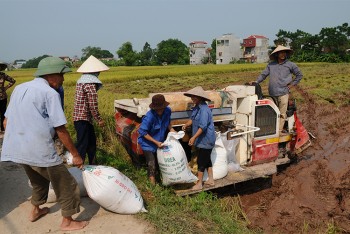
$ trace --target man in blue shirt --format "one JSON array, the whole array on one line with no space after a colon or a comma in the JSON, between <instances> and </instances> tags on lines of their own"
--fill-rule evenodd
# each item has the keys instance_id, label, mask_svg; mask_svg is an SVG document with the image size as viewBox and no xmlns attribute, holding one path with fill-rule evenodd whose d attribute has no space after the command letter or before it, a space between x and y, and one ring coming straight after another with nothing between
<instances>
[{"instance_id":1,"label":"man in blue shirt","mask_svg":"<svg viewBox=\"0 0 350 234\"><path fill-rule=\"evenodd\" d=\"M151 110L149 110L143 118L140 126L138 132L139 133L138 142L141 146L144 155L146 160L148 176L151 183L154 184L156 183L156 176L159 170L157 160L157 155L156 153L158 148L162 148L164 146L162 144L166 138L166 135L168 131L176 132L173 128L170 121L171 111L170 107L168 107L169 103L165 99L164 95L160 94L152 96L152 102L149 106Z\"/></svg>"},{"instance_id":2,"label":"man in blue shirt","mask_svg":"<svg viewBox=\"0 0 350 234\"><path fill-rule=\"evenodd\" d=\"M267 65L264 71L260 74L256 81L258 84L265 80L269 76L270 76L268 88L269 92L269 95L273 97L277 101L277 105L280 111L280 117L279 130L281 134L287 117L286 113L287 111L289 94L292 87L297 85L301 80L303 76L302 73L296 64L288 60L288 56L292 53L292 49L279 45L270 55L271 62ZM293 79L293 75L296 77Z\"/></svg>"},{"instance_id":3,"label":"man in blue shirt","mask_svg":"<svg viewBox=\"0 0 350 234\"><path fill-rule=\"evenodd\" d=\"M72 219L72 215L80 212L80 194L78 185L74 178L69 172L59 156L55 150L53 137L56 133L64 145L71 153L73 157L73 164L81 169L83 162L65 126L67 122L61 104L61 100L59 95L56 90L61 86L64 80L64 74L71 71L65 64L62 59L54 57L48 57L40 60L35 76L34 80L19 85L13 90L8 108L5 114L5 132L1 156L1 161L11 161L22 165L33 187L31 200L32 208L29 219L32 223L45 215L50 211L48 207L39 208L47 201L50 181L52 185L58 200L61 206L63 219L60 228L64 231L70 231L84 228L89 222L84 221L77 221Z\"/></svg>"}]
</instances>

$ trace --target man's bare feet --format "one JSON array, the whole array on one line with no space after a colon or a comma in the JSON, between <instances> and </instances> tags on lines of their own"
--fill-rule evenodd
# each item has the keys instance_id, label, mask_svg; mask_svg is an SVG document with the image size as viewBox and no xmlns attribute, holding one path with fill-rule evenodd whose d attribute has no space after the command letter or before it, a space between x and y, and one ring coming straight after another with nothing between
<instances>
[{"instance_id":1,"label":"man's bare feet","mask_svg":"<svg viewBox=\"0 0 350 234\"><path fill-rule=\"evenodd\" d=\"M154 176L150 176L149 179L151 184L154 185L156 184L156 180Z\"/></svg>"},{"instance_id":2,"label":"man's bare feet","mask_svg":"<svg viewBox=\"0 0 350 234\"><path fill-rule=\"evenodd\" d=\"M63 217L63 219L61 225L61 230L64 231L70 231L82 229L87 226L89 222L87 221L78 221L74 220L70 217Z\"/></svg>"},{"instance_id":3,"label":"man's bare feet","mask_svg":"<svg viewBox=\"0 0 350 234\"><path fill-rule=\"evenodd\" d=\"M191 188L191 190L196 191L197 190L201 190L203 188L202 183L198 182L200 183L198 183Z\"/></svg>"},{"instance_id":4,"label":"man's bare feet","mask_svg":"<svg viewBox=\"0 0 350 234\"><path fill-rule=\"evenodd\" d=\"M39 208L38 206L34 206L31 213L29 217L29 221L34 222L38 220L40 218L46 215L50 211L48 207Z\"/></svg>"},{"instance_id":5,"label":"man's bare feet","mask_svg":"<svg viewBox=\"0 0 350 234\"><path fill-rule=\"evenodd\" d=\"M215 182L213 181L207 180L209 181L204 182L204 185L209 186L210 186L210 187L215 185Z\"/></svg>"}]
</instances>

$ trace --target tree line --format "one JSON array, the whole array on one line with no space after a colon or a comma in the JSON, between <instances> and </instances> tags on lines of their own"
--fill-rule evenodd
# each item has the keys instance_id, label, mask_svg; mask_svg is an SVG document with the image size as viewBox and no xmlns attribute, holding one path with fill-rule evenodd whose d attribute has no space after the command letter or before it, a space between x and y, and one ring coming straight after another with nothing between
<instances>
[{"instance_id":1,"label":"tree line","mask_svg":"<svg viewBox=\"0 0 350 234\"><path fill-rule=\"evenodd\" d=\"M297 62L350 62L350 28L347 22L339 26L322 28L320 32L314 35L300 30L293 32L282 30L280 29L276 35L277 39L274 40L274 45L269 49L273 50L278 45L289 46L294 52L290 60ZM78 66L91 55L102 60L107 66L137 66L172 65L188 65L190 60L189 55L189 49L186 44L177 39L162 40L153 50L148 42L144 44L143 49L139 52L135 51L131 42L126 42L115 52L118 56L118 60L112 59L114 56L109 50L104 50L99 47L95 47L89 46L82 49L81 62L72 63L67 63L68 66ZM22 67L25 68L35 68L41 59L50 55L44 55L39 57L28 60ZM211 61L215 63L216 59L216 39L213 39L211 44L210 59L204 60L203 63L207 63Z\"/></svg>"},{"instance_id":2,"label":"tree line","mask_svg":"<svg viewBox=\"0 0 350 234\"><path fill-rule=\"evenodd\" d=\"M319 34L313 35L309 33L298 30L296 32L292 32L281 30L276 34L277 39L274 41L275 45L289 45L293 51L292 60L298 62L350 62L350 28L347 22L341 25L336 27L322 28Z\"/></svg>"}]
</instances>

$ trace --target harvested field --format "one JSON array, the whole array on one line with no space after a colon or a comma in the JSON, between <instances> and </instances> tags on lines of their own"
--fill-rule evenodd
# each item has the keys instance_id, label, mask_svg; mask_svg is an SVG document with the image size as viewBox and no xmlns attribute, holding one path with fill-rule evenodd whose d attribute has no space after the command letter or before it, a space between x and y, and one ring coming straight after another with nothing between
<instances>
[{"instance_id":1,"label":"harvested field","mask_svg":"<svg viewBox=\"0 0 350 234\"><path fill-rule=\"evenodd\" d=\"M250 221L252 228L262 230L266 233L325 233L325 229L329 233L350 233L350 131L349 106L337 108L333 105L319 105L302 89L297 90L305 100L304 104L299 107L299 116L303 121L304 126L315 136L312 146L300 154L297 163L293 164L273 177L271 187L255 193L241 195L242 206Z\"/></svg>"}]
</instances>

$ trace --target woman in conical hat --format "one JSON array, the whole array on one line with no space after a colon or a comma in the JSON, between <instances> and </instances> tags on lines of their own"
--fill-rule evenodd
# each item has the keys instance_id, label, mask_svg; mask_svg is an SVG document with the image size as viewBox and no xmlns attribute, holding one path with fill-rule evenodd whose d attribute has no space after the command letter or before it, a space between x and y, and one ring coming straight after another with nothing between
<instances>
[{"instance_id":1,"label":"woman in conical hat","mask_svg":"<svg viewBox=\"0 0 350 234\"><path fill-rule=\"evenodd\" d=\"M77 80L74 106L73 119L77 137L76 146L84 162L87 153L90 166L91 165L97 165L96 156L96 138L93 121L96 121L99 126L104 127L105 123L100 114L98 108L98 98L97 91L102 87L102 83L99 79L99 73L110 69L98 59L91 55L78 69L77 72L84 74Z\"/></svg>"},{"instance_id":2,"label":"woman in conical hat","mask_svg":"<svg viewBox=\"0 0 350 234\"><path fill-rule=\"evenodd\" d=\"M193 108L190 120L182 127L183 130L192 125L192 136L189 141L189 146L195 146L198 150L197 165L198 163L198 180L196 184L192 187L192 190L201 190L203 186L202 182L205 169L207 169L208 175L208 181L205 182L205 184L210 186L214 186L213 172L211 158L211 152L214 147L216 138L214 126L212 113L206 102L206 101L210 101L209 97L200 85L184 93L184 95L190 97L195 105L195 107Z\"/></svg>"}]
</instances>

